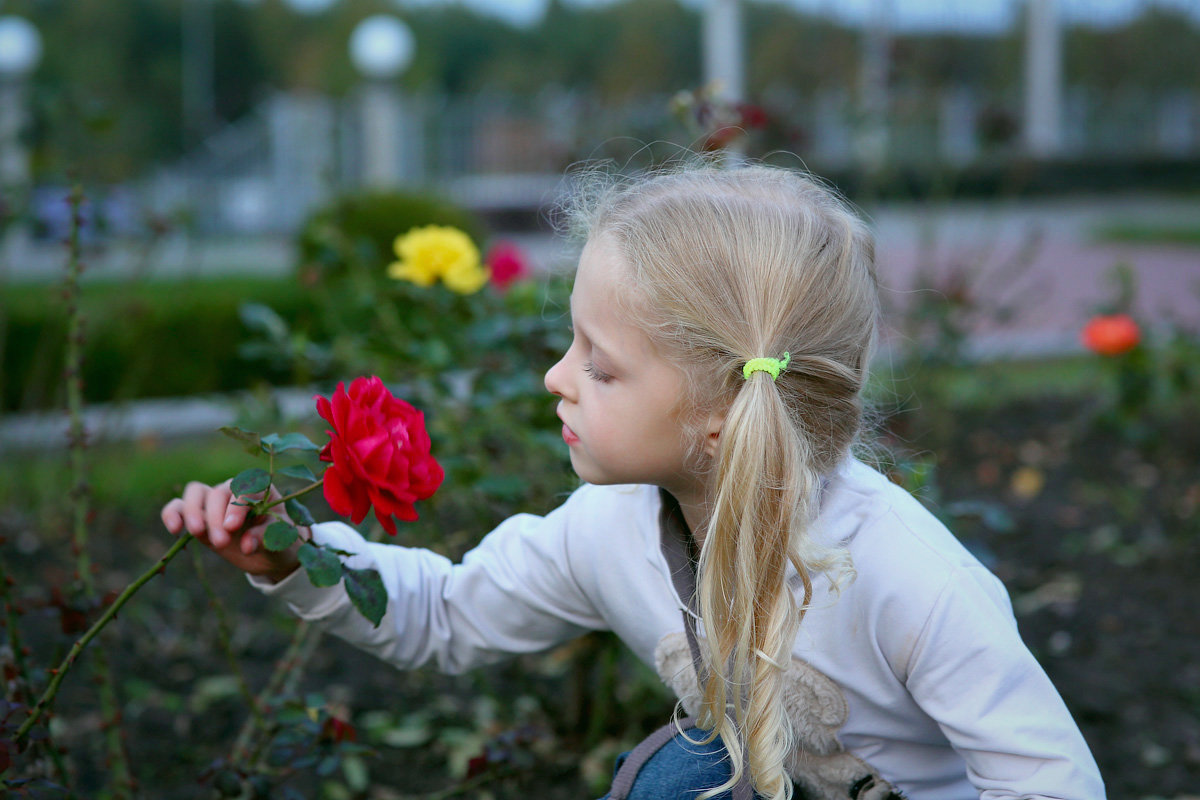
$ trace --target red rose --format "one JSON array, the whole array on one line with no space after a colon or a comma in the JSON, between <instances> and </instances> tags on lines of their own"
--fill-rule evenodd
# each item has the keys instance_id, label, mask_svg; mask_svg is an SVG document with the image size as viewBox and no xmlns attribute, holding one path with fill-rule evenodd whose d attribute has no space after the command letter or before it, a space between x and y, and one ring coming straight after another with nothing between
<instances>
[{"instance_id":1,"label":"red rose","mask_svg":"<svg viewBox=\"0 0 1200 800\"><path fill-rule=\"evenodd\" d=\"M1099 315L1091 319L1083 329L1081 335L1083 344L1089 349L1098 354L1108 356L1117 356L1134 348L1140 342L1140 331L1136 322L1126 314Z\"/></svg>"},{"instance_id":2,"label":"red rose","mask_svg":"<svg viewBox=\"0 0 1200 800\"><path fill-rule=\"evenodd\" d=\"M760 106L749 103L743 103L738 105L738 111L740 115L742 127L749 129L755 129L765 127L769 121L769 117L765 109Z\"/></svg>"},{"instance_id":3,"label":"red rose","mask_svg":"<svg viewBox=\"0 0 1200 800\"><path fill-rule=\"evenodd\" d=\"M357 739L357 732L353 725L336 717L331 716L326 719L322 727L321 738L326 741L335 743L346 742L355 742Z\"/></svg>"},{"instance_id":4,"label":"red rose","mask_svg":"<svg viewBox=\"0 0 1200 800\"><path fill-rule=\"evenodd\" d=\"M374 507L376 517L390 535L397 533L392 516L409 522L419 518L412 503L432 496L445 477L442 468L430 454L430 440L424 425L423 414L408 403L393 396L378 377L356 377L347 392L340 382L331 399L316 396L317 412L334 428L328 432L331 439L320 452L320 459L331 463L324 473L323 488L324 496L332 509L357 524L364 519L369 508Z\"/></svg>"},{"instance_id":5,"label":"red rose","mask_svg":"<svg viewBox=\"0 0 1200 800\"><path fill-rule=\"evenodd\" d=\"M490 248L486 260L491 276L491 283L501 290L505 289L511 284L527 276L530 271L525 257L521 250L514 244L510 242L499 242Z\"/></svg>"}]
</instances>

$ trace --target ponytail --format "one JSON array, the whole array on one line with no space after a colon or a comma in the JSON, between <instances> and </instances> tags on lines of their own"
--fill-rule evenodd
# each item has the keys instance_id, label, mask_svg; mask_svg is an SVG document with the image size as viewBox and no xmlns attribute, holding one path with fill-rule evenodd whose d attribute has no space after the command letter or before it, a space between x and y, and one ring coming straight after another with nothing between
<instances>
[{"instance_id":1,"label":"ponytail","mask_svg":"<svg viewBox=\"0 0 1200 800\"><path fill-rule=\"evenodd\" d=\"M800 359L781 375L782 386L768 374L751 374L734 398L724 419L716 478L716 493L702 551L697 592L711 661L703 697L704 712L726 708L726 714L701 719L714 735L720 734L732 756L734 772L727 789L740 779L744 767L748 767L758 793L770 798L791 798L792 786L783 769L795 744L783 701L783 681L799 625L813 597L812 574L847 569L844 553L823 547L806 534L816 514L822 480L819 459L810 446L811 434L796 426L785 396L790 385L811 382L813 374L798 374L798 370L834 366ZM804 589L799 603L787 584L787 565L792 565Z\"/></svg>"}]
</instances>

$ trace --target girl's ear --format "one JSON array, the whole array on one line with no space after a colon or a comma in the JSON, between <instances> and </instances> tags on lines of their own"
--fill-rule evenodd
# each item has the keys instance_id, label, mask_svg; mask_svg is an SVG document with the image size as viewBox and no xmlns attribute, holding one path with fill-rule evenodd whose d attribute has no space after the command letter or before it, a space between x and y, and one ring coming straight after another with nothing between
<instances>
[{"instance_id":1,"label":"girl's ear","mask_svg":"<svg viewBox=\"0 0 1200 800\"><path fill-rule=\"evenodd\" d=\"M715 460L719 452L720 444L720 436L725 418L725 410L720 411L715 411L708 416L705 431L704 451L708 457Z\"/></svg>"}]
</instances>

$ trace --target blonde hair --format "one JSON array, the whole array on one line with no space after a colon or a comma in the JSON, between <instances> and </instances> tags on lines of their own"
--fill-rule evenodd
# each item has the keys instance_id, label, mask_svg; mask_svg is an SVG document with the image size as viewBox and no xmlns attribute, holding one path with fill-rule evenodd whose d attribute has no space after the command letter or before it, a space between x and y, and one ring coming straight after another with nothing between
<instances>
[{"instance_id":1,"label":"blonde hair","mask_svg":"<svg viewBox=\"0 0 1200 800\"><path fill-rule=\"evenodd\" d=\"M747 768L755 791L773 800L791 797L792 785L783 769L794 742L782 699L782 680L803 615L811 601L813 576L825 572L834 583L853 573L846 552L817 543L808 532L818 506L822 482L848 454L863 421L862 393L879 311L873 268L874 242L866 226L833 191L798 171L760 166L727 169L702 165L606 185L582 209L589 236L610 236L625 261L626 312L688 377L689 395L680 406L689 420L724 411L717 459L709 463L710 515L700 558L697 594L705 632L701 647L709 668L700 719L711 740L720 734L732 758L733 778L705 796L730 788ZM741 367L753 357L780 357L790 352L790 363L776 380L763 371L744 380ZM803 600L798 603L785 580L790 562L803 582ZM694 443L697 468L705 463L700 423L686 433Z\"/></svg>"}]
</instances>

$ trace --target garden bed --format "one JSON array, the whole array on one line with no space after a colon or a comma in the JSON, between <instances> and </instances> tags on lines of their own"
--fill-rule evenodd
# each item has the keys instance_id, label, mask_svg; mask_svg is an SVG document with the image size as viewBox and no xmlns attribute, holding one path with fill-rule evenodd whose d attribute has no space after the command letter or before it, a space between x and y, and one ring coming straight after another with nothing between
<instances>
[{"instance_id":1,"label":"garden bed","mask_svg":"<svg viewBox=\"0 0 1200 800\"><path fill-rule=\"evenodd\" d=\"M1013 400L989 407L901 414L888 423L883 443L899 461L926 465L920 495L1007 584L1023 635L1064 696L1101 765L1111 798L1183 798L1200 786L1200 637L1193 567L1200 559L1200 478L1194 456L1200 449L1200 421L1185 415L1143 426L1135 441L1124 428L1096 426L1087 401L1060 397L1052 400ZM489 797L582 798L600 796L613 756L670 715L672 701L651 673L624 654L610 637L596 635L553 652L453 678L425 670L402 674L329 638L320 642L295 688L294 697L347 718L373 752L353 756L322 777L305 768L286 782L306 798ZM127 746L144 797L211 798L211 764L227 755L247 712L219 643L219 618L192 561L196 555L232 626L231 642L251 688L262 687L294 624L208 553L184 554L144 590L101 638L118 678ZM4 555L29 611L21 623L38 664L45 664L71 640L60 634L49 587L64 585L71 573L61 510L23 507L11 499L0 515ZM170 543L155 514L165 496L101 509L90 528L101 588L118 588L160 555ZM433 541L454 557L472 544L480 514L498 518L519 504L552 502L551 483L570 484L562 465L563 473L533 495L496 500L450 484L423 514L422 526L401 533L414 543ZM96 740L103 724L83 671L68 678L53 729L82 796L96 796L107 772Z\"/></svg>"}]
</instances>

